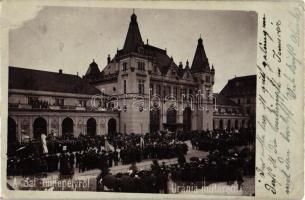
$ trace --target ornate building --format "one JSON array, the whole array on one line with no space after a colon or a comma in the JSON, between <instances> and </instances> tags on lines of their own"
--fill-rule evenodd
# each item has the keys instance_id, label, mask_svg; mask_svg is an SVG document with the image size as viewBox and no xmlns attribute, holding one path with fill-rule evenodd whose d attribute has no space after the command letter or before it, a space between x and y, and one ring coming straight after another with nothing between
<instances>
[{"instance_id":1,"label":"ornate building","mask_svg":"<svg viewBox=\"0 0 305 200\"><path fill-rule=\"evenodd\" d=\"M108 64L101 72L95 62L91 63L84 77L91 84L100 90L115 97L115 108L120 111L120 132L125 133L143 133L166 129L175 130L179 129L194 130L210 130L213 128L212 121L213 123L212 99L215 69L210 65L204 49L202 38L199 38L194 57L191 66L187 60L185 68L181 62L177 66L172 57L167 56L167 51L143 42L140 32L136 16L133 12L123 48L117 51L116 55L112 58L108 54ZM199 99L196 94L202 94Z\"/></svg>"}]
</instances>

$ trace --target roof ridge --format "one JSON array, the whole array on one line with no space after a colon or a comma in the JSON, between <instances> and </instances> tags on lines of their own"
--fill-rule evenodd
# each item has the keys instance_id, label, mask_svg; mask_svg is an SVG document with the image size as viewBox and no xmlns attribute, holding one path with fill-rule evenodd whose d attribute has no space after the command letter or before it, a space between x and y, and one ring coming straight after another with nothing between
<instances>
[{"instance_id":1,"label":"roof ridge","mask_svg":"<svg viewBox=\"0 0 305 200\"><path fill-rule=\"evenodd\" d=\"M39 72L50 73L55 74L59 74L59 72L49 71L44 70L36 69L21 67L9 66L9 68L12 68L24 70L30 70ZM74 77L82 78L74 74L66 73L60 73L63 75L76 76Z\"/></svg>"},{"instance_id":2,"label":"roof ridge","mask_svg":"<svg viewBox=\"0 0 305 200\"><path fill-rule=\"evenodd\" d=\"M101 93L98 89L79 76L72 74L62 74L48 71L33 69L17 67L9 66L9 89L18 89L31 90L44 91L59 92L81 94L87 94L91 95Z\"/></svg>"}]
</instances>

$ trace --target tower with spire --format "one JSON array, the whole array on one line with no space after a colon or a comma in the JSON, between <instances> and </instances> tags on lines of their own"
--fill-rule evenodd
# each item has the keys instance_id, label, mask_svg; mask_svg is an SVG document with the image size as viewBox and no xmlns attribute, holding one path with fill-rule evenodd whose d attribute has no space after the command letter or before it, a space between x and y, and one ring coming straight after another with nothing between
<instances>
[{"instance_id":1,"label":"tower with spire","mask_svg":"<svg viewBox=\"0 0 305 200\"><path fill-rule=\"evenodd\" d=\"M214 120L213 119L213 92L214 78L215 70L212 64L212 68L211 70L210 66L205 50L203 43L203 41L200 34L197 45L194 57L192 63L191 68L191 72L193 76L194 77L199 81L198 85L198 89L199 89L203 99L204 99L203 104L204 109L202 113L200 111L198 121L205 126L205 122Z\"/></svg>"},{"instance_id":2,"label":"tower with spire","mask_svg":"<svg viewBox=\"0 0 305 200\"><path fill-rule=\"evenodd\" d=\"M126 53L133 52L137 52L138 48L143 45L144 45L144 43L142 39L137 21L137 17L133 10L133 15L132 13L131 18L128 30L123 48L123 52Z\"/></svg>"},{"instance_id":3,"label":"tower with spire","mask_svg":"<svg viewBox=\"0 0 305 200\"><path fill-rule=\"evenodd\" d=\"M147 107L150 81L149 76L149 71L152 64L145 53L145 45L142 39L137 19L137 16L134 11L131 16L129 25L124 44L122 49L118 51L115 57L117 61L109 66L117 68L118 73L118 77L117 85L119 98L124 99L124 101L119 102L121 108L123 108L120 114L121 128L120 132L125 133L131 133L131 132L143 134L149 132L149 111ZM144 100L146 107L142 105ZM141 99L136 100L138 95Z\"/></svg>"}]
</instances>

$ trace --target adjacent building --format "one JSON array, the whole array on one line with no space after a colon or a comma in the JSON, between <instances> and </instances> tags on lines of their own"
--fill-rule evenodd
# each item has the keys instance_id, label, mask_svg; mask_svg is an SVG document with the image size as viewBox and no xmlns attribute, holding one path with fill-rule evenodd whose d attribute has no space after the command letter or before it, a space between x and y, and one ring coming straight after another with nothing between
<instances>
[{"instance_id":1,"label":"adjacent building","mask_svg":"<svg viewBox=\"0 0 305 200\"><path fill-rule=\"evenodd\" d=\"M256 75L251 75L249 76L236 77L228 81L228 82L219 94L223 97L231 101L230 105L231 104L239 107L239 109L227 109L230 110L239 110L239 113L247 117L242 119L238 123L238 127L247 128L255 128L256 122ZM231 116L230 115L231 121L229 121L223 117L222 118L225 124L229 124L232 123L232 119L236 121L237 117ZM235 124L238 122L234 122Z\"/></svg>"},{"instance_id":2,"label":"adjacent building","mask_svg":"<svg viewBox=\"0 0 305 200\"><path fill-rule=\"evenodd\" d=\"M9 67L8 122L8 141L22 140L21 132L23 132L31 138L40 138L41 133L50 133L52 129L57 136L72 134L77 137L80 133L84 134L95 135L110 134L119 131L119 113L115 111L110 111L100 108L96 109L94 105L100 103L99 99L91 98L95 95L100 96L101 92L77 75L65 74L60 69L59 73L13 67Z\"/></svg>"}]
</instances>

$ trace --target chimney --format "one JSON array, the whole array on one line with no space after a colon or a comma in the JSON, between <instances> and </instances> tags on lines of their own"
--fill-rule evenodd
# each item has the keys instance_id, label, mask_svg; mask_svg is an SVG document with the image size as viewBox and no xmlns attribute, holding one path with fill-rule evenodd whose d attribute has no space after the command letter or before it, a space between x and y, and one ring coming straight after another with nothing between
<instances>
[{"instance_id":1,"label":"chimney","mask_svg":"<svg viewBox=\"0 0 305 200\"><path fill-rule=\"evenodd\" d=\"M179 62L179 68L182 69L183 67L183 66L182 62Z\"/></svg>"},{"instance_id":2,"label":"chimney","mask_svg":"<svg viewBox=\"0 0 305 200\"><path fill-rule=\"evenodd\" d=\"M107 61L108 65L109 64L111 60L110 55L111 54L108 54Z\"/></svg>"},{"instance_id":3,"label":"chimney","mask_svg":"<svg viewBox=\"0 0 305 200\"><path fill-rule=\"evenodd\" d=\"M61 69L59 69L59 74L62 74L63 70Z\"/></svg>"}]
</instances>

